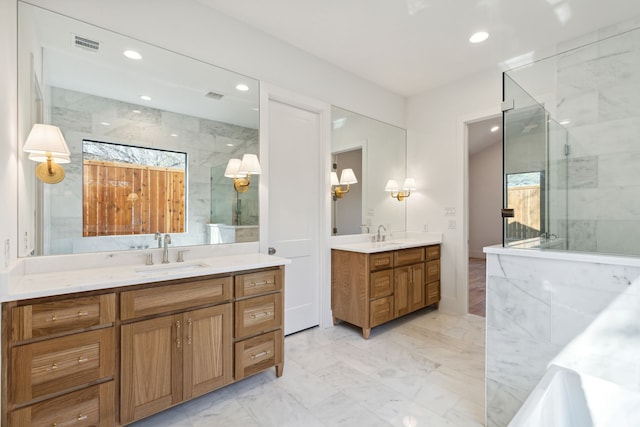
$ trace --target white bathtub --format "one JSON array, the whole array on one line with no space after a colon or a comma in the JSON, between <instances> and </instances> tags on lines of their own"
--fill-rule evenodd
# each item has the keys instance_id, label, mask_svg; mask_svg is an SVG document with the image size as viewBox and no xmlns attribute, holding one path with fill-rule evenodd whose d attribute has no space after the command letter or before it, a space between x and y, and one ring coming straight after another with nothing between
<instances>
[{"instance_id":1,"label":"white bathtub","mask_svg":"<svg viewBox=\"0 0 640 427\"><path fill-rule=\"evenodd\" d=\"M551 365L544 376L531 393L521 408L509 424L509 427L640 427L640 393L625 389L613 383L594 377L582 374L572 370L555 365Z\"/></svg>"}]
</instances>

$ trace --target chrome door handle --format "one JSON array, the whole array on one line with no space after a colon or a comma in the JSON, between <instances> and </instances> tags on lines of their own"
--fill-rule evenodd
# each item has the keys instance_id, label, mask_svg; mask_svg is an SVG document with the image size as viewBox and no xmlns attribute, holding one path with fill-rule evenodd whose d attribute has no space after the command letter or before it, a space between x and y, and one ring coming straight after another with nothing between
<instances>
[{"instance_id":1,"label":"chrome door handle","mask_svg":"<svg viewBox=\"0 0 640 427\"><path fill-rule=\"evenodd\" d=\"M273 247L269 247L268 249L268 253L269 255L273 255L276 254L276 249Z\"/></svg>"}]
</instances>

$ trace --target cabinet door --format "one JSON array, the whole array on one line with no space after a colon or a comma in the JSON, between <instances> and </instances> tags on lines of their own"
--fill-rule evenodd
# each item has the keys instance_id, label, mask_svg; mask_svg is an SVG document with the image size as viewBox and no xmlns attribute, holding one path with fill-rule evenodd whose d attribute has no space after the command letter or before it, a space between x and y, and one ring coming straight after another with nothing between
<instances>
[{"instance_id":1,"label":"cabinet door","mask_svg":"<svg viewBox=\"0 0 640 427\"><path fill-rule=\"evenodd\" d=\"M394 272L394 316L398 317L424 307L425 301L424 290L425 292L424 281L424 263L420 263L405 267L396 268Z\"/></svg>"},{"instance_id":2,"label":"cabinet door","mask_svg":"<svg viewBox=\"0 0 640 427\"><path fill-rule=\"evenodd\" d=\"M185 326L183 339L184 347L184 400L200 395L228 384L232 381L232 303L221 305L184 313L183 322Z\"/></svg>"},{"instance_id":3,"label":"cabinet door","mask_svg":"<svg viewBox=\"0 0 640 427\"><path fill-rule=\"evenodd\" d=\"M160 411L182 400L182 348L184 344L182 340L182 315L162 317L121 326L121 422L124 424Z\"/></svg>"}]
</instances>

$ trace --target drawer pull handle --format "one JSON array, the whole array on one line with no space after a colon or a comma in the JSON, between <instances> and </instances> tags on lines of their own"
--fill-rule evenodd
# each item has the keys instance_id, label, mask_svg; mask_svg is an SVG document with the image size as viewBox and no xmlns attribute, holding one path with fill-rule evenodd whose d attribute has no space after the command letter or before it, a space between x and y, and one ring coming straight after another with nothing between
<instances>
[{"instance_id":1,"label":"drawer pull handle","mask_svg":"<svg viewBox=\"0 0 640 427\"><path fill-rule=\"evenodd\" d=\"M59 425L55 422L54 422L50 425L53 427L57 427Z\"/></svg>"},{"instance_id":2,"label":"drawer pull handle","mask_svg":"<svg viewBox=\"0 0 640 427\"><path fill-rule=\"evenodd\" d=\"M188 324L188 331L187 340L187 344L190 345L192 344L192 325L193 323L191 318L189 318L187 322Z\"/></svg>"},{"instance_id":3,"label":"drawer pull handle","mask_svg":"<svg viewBox=\"0 0 640 427\"><path fill-rule=\"evenodd\" d=\"M178 338L176 338L176 344L177 348L181 348L181 341L179 337L180 335L181 322L180 321L176 321L176 336L177 334Z\"/></svg>"},{"instance_id":4,"label":"drawer pull handle","mask_svg":"<svg viewBox=\"0 0 640 427\"><path fill-rule=\"evenodd\" d=\"M90 314L86 311L79 311L77 314L78 317L82 317L87 316Z\"/></svg>"},{"instance_id":5,"label":"drawer pull handle","mask_svg":"<svg viewBox=\"0 0 640 427\"><path fill-rule=\"evenodd\" d=\"M252 354L251 357L251 359L254 359L259 358L263 356L267 355L271 352L269 351L263 351L261 352L256 354Z\"/></svg>"},{"instance_id":6,"label":"drawer pull handle","mask_svg":"<svg viewBox=\"0 0 640 427\"><path fill-rule=\"evenodd\" d=\"M51 366L51 369L56 369L58 368L57 363L54 362Z\"/></svg>"},{"instance_id":7,"label":"drawer pull handle","mask_svg":"<svg viewBox=\"0 0 640 427\"><path fill-rule=\"evenodd\" d=\"M177 338L176 341L176 346L178 349L181 348L181 342L180 338Z\"/></svg>"},{"instance_id":8,"label":"drawer pull handle","mask_svg":"<svg viewBox=\"0 0 640 427\"><path fill-rule=\"evenodd\" d=\"M271 312L266 311L264 312L251 314L251 318L254 318L252 319L268 316L272 314Z\"/></svg>"},{"instance_id":9,"label":"drawer pull handle","mask_svg":"<svg viewBox=\"0 0 640 427\"><path fill-rule=\"evenodd\" d=\"M79 421L83 421L87 419L88 417L87 415L79 414L78 415L77 420Z\"/></svg>"},{"instance_id":10,"label":"drawer pull handle","mask_svg":"<svg viewBox=\"0 0 640 427\"><path fill-rule=\"evenodd\" d=\"M78 364L81 364L89 361L89 358L87 357L78 357Z\"/></svg>"},{"instance_id":11,"label":"drawer pull handle","mask_svg":"<svg viewBox=\"0 0 640 427\"><path fill-rule=\"evenodd\" d=\"M57 320L57 316L55 314L51 316L51 321L55 321Z\"/></svg>"}]
</instances>

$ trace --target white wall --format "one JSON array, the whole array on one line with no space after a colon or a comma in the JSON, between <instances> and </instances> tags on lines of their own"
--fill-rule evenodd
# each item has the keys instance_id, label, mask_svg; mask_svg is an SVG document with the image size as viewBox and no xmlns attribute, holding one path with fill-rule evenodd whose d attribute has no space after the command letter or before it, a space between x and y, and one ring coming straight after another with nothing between
<instances>
[{"instance_id":1,"label":"white wall","mask_svg":"<svg viewBox=\"0 0 640 427\"><path fill-rule=\"evenodd\" d=\"M502 143L498 142L469 157L469 257L485 258L483 247L500 244L502 240L502 219L500 215L502 204L502 186L503 182L502 167Z\"/></svg>"},{"instance_id":2,"label":"white wall","mask_svg":"<svg viewBox=\"0 0 640 427\"><path fill-rule=\"evenodd\" d=\"M429 231L443 231L441 282L442 297L441 310L466 313L467 309L467 242L465 202L466 182L464 178L467 159L464 123L499 113L502 93L501 72L496 68L408 99L407 106L407 127L408 131L407 174L415 177L418 189L408 200L407 230L424 230L425 224ZM445 216L444 208L455 208L455 216Z\"/></svg>"}]
</instances>

